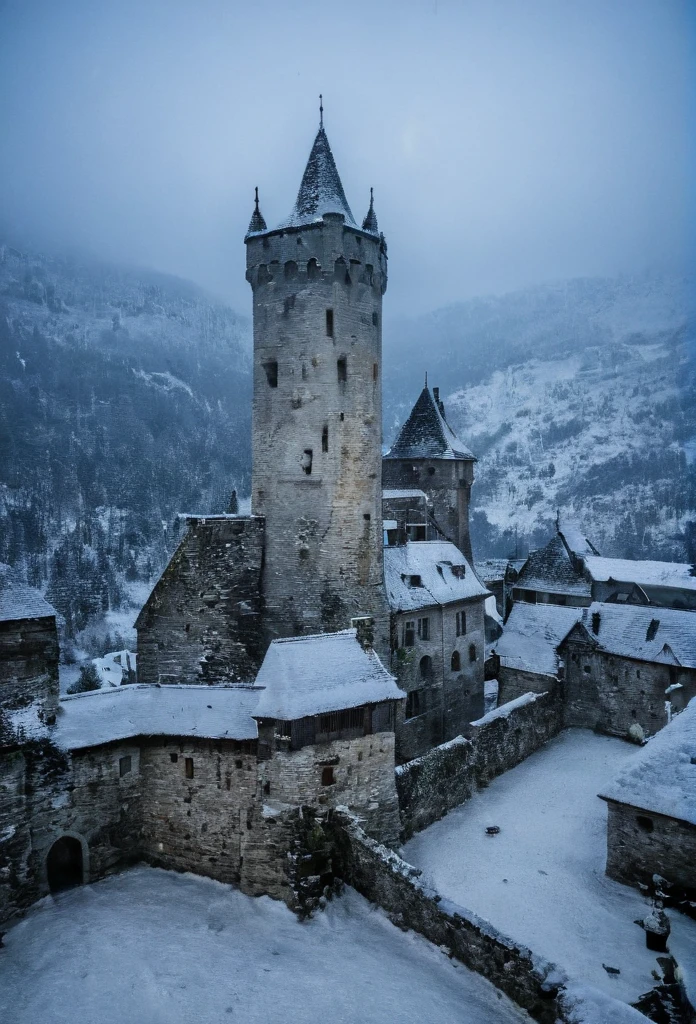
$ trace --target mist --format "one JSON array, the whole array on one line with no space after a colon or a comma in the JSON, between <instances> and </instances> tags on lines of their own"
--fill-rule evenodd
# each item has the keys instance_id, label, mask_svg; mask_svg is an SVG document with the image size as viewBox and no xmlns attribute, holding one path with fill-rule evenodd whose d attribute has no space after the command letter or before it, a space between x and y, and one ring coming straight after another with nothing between
<instances>
[{"instance_id":1,"label":"mist","mask_svg":"<svg viewBox=\"0 0 696 1024\"><path fill-rule=\"evenodd\" d=\"M390 283L385 313L415 313L481 294L513 290L546 280L687 267L695 220L690 175L694 165L694 7L685 0L529 0L317 3L150 0L139 2L0 2L0 233L23 245L84 248L100 258L147 266L192 279L247 312L251 299L244 277L244 237L258 184L265 218L271 227L289 214L318 123L318 94L323 92L327 132L356 221L364 217L373 185L379 223L389 243Z\"/></svg>"}]
</instances>

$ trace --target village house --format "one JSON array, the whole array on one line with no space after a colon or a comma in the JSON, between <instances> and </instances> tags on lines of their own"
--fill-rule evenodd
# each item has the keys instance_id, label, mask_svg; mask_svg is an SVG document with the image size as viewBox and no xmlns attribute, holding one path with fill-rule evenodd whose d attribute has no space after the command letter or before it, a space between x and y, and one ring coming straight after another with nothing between
<instances>
[{"instance_id":1,"label":"village house","mask_svg":"<svg viewBox=\"0 0 696 1024\"><path fill-rule=\"evenodd\" d=\"M638 760L605 787L599 795L608 804L606 873L611 877L628 885L654 886L654 875L660 876L659 886L665 888L672 897L696 901L696 700L692 699L686 709L674 717L669 725L647 743Z\"/></svg>"}]
</instances>

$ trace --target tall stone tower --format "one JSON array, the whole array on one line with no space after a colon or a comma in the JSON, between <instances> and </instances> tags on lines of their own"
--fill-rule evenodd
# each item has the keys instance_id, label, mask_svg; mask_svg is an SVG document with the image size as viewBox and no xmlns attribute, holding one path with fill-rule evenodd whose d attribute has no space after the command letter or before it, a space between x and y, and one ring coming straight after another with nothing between
<instances>
[{"instance_id":1,"label":"tall stone tower","mask_svg":"<svg viewBox=\"0 0 696 1024\"><path fill-rule=\"evenodd\" d=\"M382 386L382 299L387 283L386 243L378 228L372 200L361 228L353 219L321 119L291 217L270 231L259 209L258 195L247 235L247 278L253 290L254 378L252 440L252 513L266 518L266 536L263 587L267 639L347 628L354 617L373 616L377 649L387 651L388 615L383 586L381 492Z\"/></svg>"}]
</instances>

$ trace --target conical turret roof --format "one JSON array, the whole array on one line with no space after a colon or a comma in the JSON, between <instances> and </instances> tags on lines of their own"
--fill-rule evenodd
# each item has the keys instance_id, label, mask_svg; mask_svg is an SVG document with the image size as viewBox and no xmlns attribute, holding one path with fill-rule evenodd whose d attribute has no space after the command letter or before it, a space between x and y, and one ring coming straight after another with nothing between
<instances>
[{"instance_id":1,"label":"conical turret roof","mask_svg":"<svg viewBox=\"0 0 696 1024\"><path fill-rule=\"evenodd\" d=\"M415 459L432 458L476 461L475 457L456 435L445 419L444 408L438 397L433 395L426 383L410 414L393 445L385 457L391 459Z\"/></svg>"},{"instance_id":2,"label":"conical turret roof","mask_svg":"<svg viewBox=\"0 0 696 1024\"><path fill-rule=\"evenodd\" d=\"M363 221L362 226L363 230L378 235L379 231L378 224L374 208L374 203L373 190L371 187L370 192L370 203L368 211Z\"/></svg>"},{"instance_id":3,"label":"conical turret roof","mask_svg":"<svg viewBox=\"0 0 696 1024\"><path fill-rule=\"evenodd\" d=\"M345 195L325 130L322 123L317 133L302 179L293 211L290 217L278 227L288 227L308 225L322 218L324 214L337 213L344 215L346 224L357 227Z\"/></svg>"},{"instance_id":4,"label":"conical turret roof","mask_svg":"<svg viewBox=\"0 0 696 1024\"><path fill-rule=\"evenodd\" d=\"M260 210L258 192L258 186L255 190L255 207L248 227L247 236L254 233L265 232L267 229L267 225L263 216Z\"/></svg>"}]
</instances>

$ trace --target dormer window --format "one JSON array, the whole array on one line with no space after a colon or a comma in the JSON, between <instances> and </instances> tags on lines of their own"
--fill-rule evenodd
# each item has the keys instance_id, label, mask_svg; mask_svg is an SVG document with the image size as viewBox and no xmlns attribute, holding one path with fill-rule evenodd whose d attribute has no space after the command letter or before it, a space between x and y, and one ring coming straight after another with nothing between
<instances>
[{"instance_id":1,"label":"dormer window","mask_svg":"<svg viewBox=\"0 0 696 1024\"><path fill-rule=\"evenodd\" d=\"M412 588L418 588L422 586L422 579L421 575L417 574L412 574L405 577L405 580L408 586Z\"/></svg>"}]
</instances>

